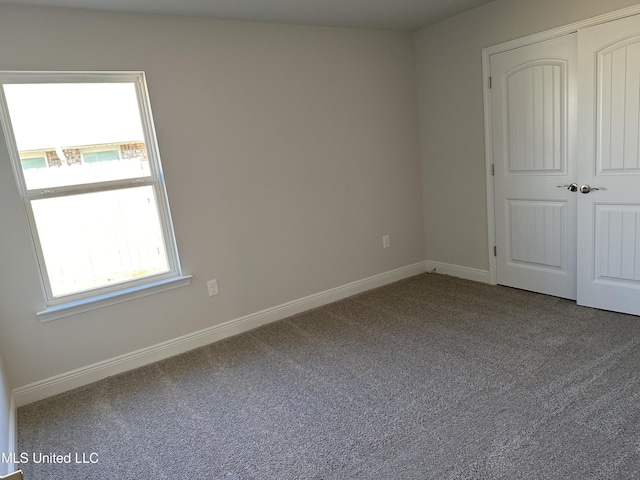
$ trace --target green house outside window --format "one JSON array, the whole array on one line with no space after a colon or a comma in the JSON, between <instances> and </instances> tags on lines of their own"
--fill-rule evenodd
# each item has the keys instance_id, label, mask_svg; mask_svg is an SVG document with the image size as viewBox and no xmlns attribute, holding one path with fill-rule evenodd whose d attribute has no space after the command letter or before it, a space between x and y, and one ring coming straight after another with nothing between
<instances>
[{"instance_id":1,"label":"green house outside window","mask_svg":"<svg viewBox=\"0 0 640 480\"><path fill-rule=\"evenodd\" d=\"M45 168L47 165L44 157L37 157L33 158L21 159L22 166L23 170L41 168Z\"/></svg>"},{"instance_id":2,"label":"green house outside window","mask_svg":"<svg viewBox=\"0 0 640 480\"><path fill-rule=\"evenodd\" d=\"M93 163L109 161L113 161L120 160L119 150L109 150L107 151L91 152L83 153L83 158L85 163Z\"/></svg>"}]
</instances>

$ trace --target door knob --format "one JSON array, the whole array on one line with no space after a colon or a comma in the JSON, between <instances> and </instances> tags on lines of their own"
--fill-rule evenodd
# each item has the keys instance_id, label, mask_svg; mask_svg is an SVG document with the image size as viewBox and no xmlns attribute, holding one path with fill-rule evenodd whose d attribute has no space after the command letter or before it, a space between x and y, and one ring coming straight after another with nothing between
<instances>
[{"instance_id":1,"label":"door knob","mask_svg":"<svg viewBox=\"0 0 640 480\"><path fill-rule=\"evenodd\" d=\"M585 184L580 187L580 192L584 194L588 194L591 191L596 190L600 190L600 188L594 187L590 187L589 185Z\"/></svg>"},{"instance_id":2,"label":"door knob","mask_svg":"<svg viewBox=\"0 0 640 480\"><path fill-rule=\"evenodd\" d=\"M565 188L570 191L573 192L579 191L578 190L578 185L575 183L570 183L572 184L558 185L556 186L560 188Z\"/></svg>"}]
</instances>

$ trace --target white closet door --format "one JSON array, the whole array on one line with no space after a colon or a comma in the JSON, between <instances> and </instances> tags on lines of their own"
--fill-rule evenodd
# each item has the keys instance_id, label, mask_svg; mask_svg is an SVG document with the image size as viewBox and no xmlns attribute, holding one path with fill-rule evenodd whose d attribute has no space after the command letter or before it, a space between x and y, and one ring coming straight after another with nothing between
<instances>
[{"instance_id":1,"label":"white closet door","mask_svg":"<svg viewBox=\"0 0 640 480\"><path fill-rule=\"evenodd\" d=\"M491 94L494 161L494 178L497 272L497 283L504 285L572 299L576 299L576 209L577 193L559 185L569 185L576 180L575 147L576 38L574 34L490 56L492 87Z\"/></svg>"},{"instance_id":2,"label":"white closet door","mask_svg":"<svg viewBox=\"0 0 640 480\"><path fill-rule=\"evenodd\" d=\"M635 16L585 29L578 33L579 69L579 150L578 183L586 193L578 193L578 304L640 315L640 17Z\"/></svg>"}]
</instances>

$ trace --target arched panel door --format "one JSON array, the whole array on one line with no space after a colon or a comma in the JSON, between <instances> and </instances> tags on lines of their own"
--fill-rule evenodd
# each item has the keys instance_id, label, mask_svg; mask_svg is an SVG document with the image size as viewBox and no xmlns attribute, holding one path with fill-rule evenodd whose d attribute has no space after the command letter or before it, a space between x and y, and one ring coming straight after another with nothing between
<instances>
[{"instance_id":1,"label":"arched panel door","mask_svg":"<svg viewBox=\"0 0 640 480\"><path fill-rule=\"evenodd\" d=\"M576 179L576 154L575 143L576 39L574 34L500 53L491 56L492 89L491 94L494 165L494 195L496 235L497 283L509 286L572 299L576 299L576 192L567 187Z\"/></svg>"},{"instance_id":2,"label":"arched panel door","mask_svg":"<svg viewBox=\"0 0 640 480\"><path fill-rule=\"evenodd\" d=\"M578 183L582 193L578 193L578 304L640 315L640 17L635 16L596 26L578 32L579 70L579 152Z\"/></svg>"}]
</instances>

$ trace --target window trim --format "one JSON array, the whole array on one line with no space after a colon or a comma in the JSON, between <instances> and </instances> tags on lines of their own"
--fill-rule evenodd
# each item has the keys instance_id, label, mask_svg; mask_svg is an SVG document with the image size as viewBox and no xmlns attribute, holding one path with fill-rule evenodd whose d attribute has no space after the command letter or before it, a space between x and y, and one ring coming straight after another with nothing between
<instances>
[{"instance_id":1,"label":"window trim","mask_svg":"<svg viewBox=\"0 0 640 480\"><path fill-rule=\"evenodd\" d=\"M182 274L161 163L144 72L82 72L0 71L0 118L18 188L28 220L38 266L46 308L35 315L43 322L109 305L189 284L192 276ZM150 176L49 188L28 189L26 183L8 109L3 86L7 84L66 83L134 83L149 166ZM162 230L169 271L74 293L54 297L52 292L44 256L33 213L32 201L54 197L138 187L152 186L156 200L157 211Z\"/></svg>"},{"instance_id":2,"label":"window trim","mask_svg":"<svg viewBox=\"0 0 640 480\"><path fill-rule=\"evenodd\" d=\"M79 300L58 305L53 305L43 310L35 313L39 320L43 323L78 314L150 295L190 285L192 279L192 275L179 275L181 276L166 279L118 290L113 292L86 298Z\"/></svg>"}]
</instances>

